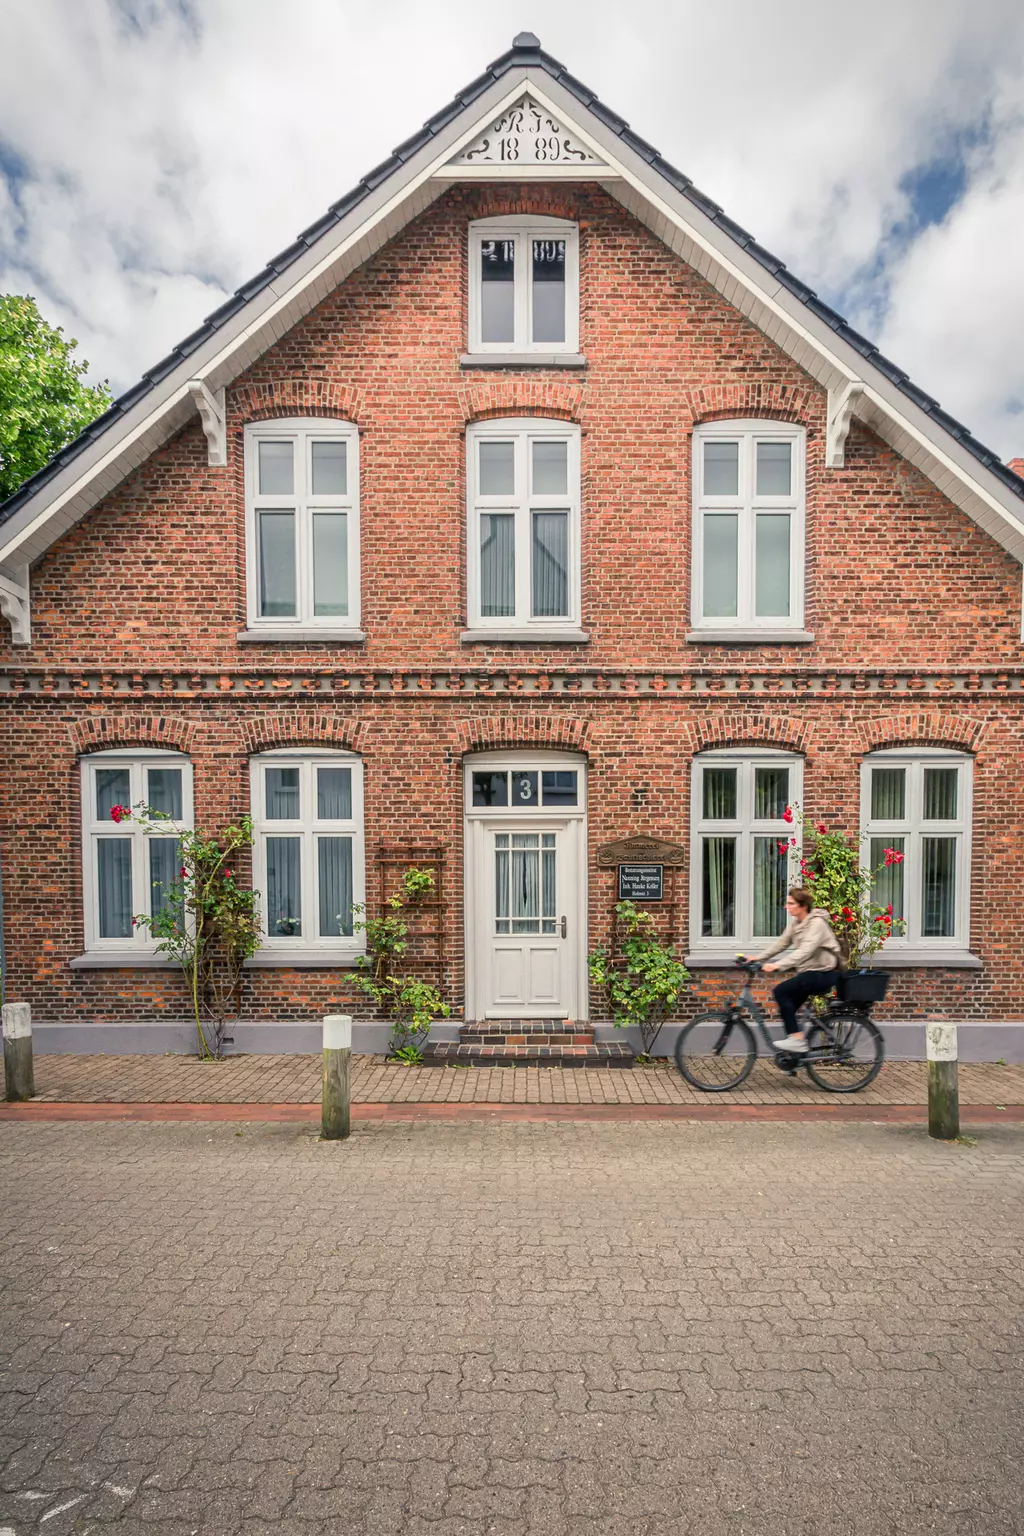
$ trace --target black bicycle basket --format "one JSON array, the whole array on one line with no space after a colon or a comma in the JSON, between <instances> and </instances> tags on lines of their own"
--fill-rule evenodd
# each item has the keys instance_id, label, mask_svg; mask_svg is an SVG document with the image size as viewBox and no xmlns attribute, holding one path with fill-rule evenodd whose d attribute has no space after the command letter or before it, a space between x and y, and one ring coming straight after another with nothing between
<instances>
[{"instance_id":1,"label":"black bicycle basket","mask_svg":"<svg viewBox=\"0 0 1024 1536\"><path fill-rule=\"evenodd\" d=\"M881 1002L886 995L890 978L889 973L873 969L862 969L844 972L839 979L836 989L838 998L843 1002L859 1004Z\"/></svg>"}]
</instances>

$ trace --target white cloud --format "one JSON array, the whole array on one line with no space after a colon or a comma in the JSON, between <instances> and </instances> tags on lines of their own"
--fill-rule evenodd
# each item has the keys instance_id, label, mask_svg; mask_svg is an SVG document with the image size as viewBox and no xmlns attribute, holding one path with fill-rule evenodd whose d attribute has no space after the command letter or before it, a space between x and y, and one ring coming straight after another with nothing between
<instances>
[{"instance_id":1,"label":"white cloud","mask_svg":"<svg viewBox=\"0 0 1024 1536\"><path fill-rule=\"evenodd\" d=\"M35 293L47 315L77 335L94 374L124 388L497 54L523 25L535 25L545 46L800 275L832 296L848 291L889 355L1007 456L1024 446L1024 422L1011 408L1021 398L1019 244L1022 229L1024 9L1014 0L862 0L855 12L815 0L739 0L713 7L700 0L635 0L629 8L603 0L551 0L533 21L517 2L482 8L468 0L383 0L373 8L348 0L95 0L6 0L5 47L0 63L0 170L15 168L12 210L0 175L0 287ZM925 163L948 155L984 124L989 137L968 160L963 198L940 225L922 230L911 225L907 178Z\"/></svg>"}]
</instances>

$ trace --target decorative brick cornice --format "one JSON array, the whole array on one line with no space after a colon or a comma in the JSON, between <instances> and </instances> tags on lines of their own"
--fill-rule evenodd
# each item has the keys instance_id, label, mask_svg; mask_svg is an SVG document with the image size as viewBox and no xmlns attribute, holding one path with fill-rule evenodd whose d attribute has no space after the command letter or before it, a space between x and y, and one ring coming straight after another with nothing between
<instances>
[{"instance_id":1,"label":"decorative brick cornice","mask_svg":"<svg viewBox=\"0 0 1024 1536\"><path fill-rule=\"evenodd\" d=\"M250 752L289 746L339 746L358 751L365 729L364 723L354 719L318 710L301 710L265 714L244 720L241 727L246 750Z\"/></svg>"},{"instance_id":2,"label":"decorative brick cornice","mask_svg":"<svg viewBox=\"0 0 1024 1536\"><path fill-rule=\"evenodd\" d=\"M804 424L820 421L826 400L825 392L811 388L799 389L787 384L770 381L730 382L682 393L681 402L687 407L693 426L720 419L746 419L765 418Z\"/></svg>"},{"instance_id":3,"label":"decorative brick cornice","mask_svg":"<svg viewBox=\"0 0 1024 1536\"><path fill-rule=\"evenodd\" d=\"M78 754L123 747L148 746L186 752L191 751L198 723L179 716L115 715L94 715L69 723L68 728L74 750Z\"/></svg>"},{"instance_id":4,"label":"decorative brick cornice","mask_svg":"<svg viewBox=\"0 0 1024 1536\"><path fill-rule=\"evenodd\" d=\"M502 416L530 416L551 417L582 423L586 386L578 382L544 378L538 379L510 377L500 377L478 385L468 385L460 390L461 413L466 423Z\"/></svg>"},{"instance_id":5,"label":"decorative brick cornice","mask_svg":"<svg viewBox=\"0 0 1024 1536\"><path fill-rule=\"evenodd\" d=\"M852 730L863 752L889 747L921 745L952 747L976 753L988 722L937 710L904 711L858 723Z\"/></svg>"},{"instance_id":6,"label":"decorative brick cornice","mask_svg":"<svg viewBox=\"0 0 1024 1536\"><path fill-rule=\"evenodd\" d=\"M699 713L692 721L691 730L694 750L699 752L713 748L750 745L773 746L806 754L813 738L813 726L811 722L779 713L774 703L767 703L764 712Z\"/></svg>"},{"instance_id":7,"label":"decorative brick cornice","mask_svg":"<svg viewBox=\"0 0 1024 1536\"><path fill-rule=\"evenodd\" d=\"M358 422L362 404L361 392L357 388L322 378L295 377L273 380L262 383L243 383L229 390L227 405L229 428L235 429L248 422L284 417L329 417Z\"/></svg>"},{"instance_id":8,"label":"decorative brick cornice","mask_svg":"<svg viewBox=\"0 0 1024 1536\"><path fill-rule=\"evenodd\" d=\"M592 722L569 716L526 714L516 711L461 720L455 723L456 750L461 754L473 751L526 747L558 748L583 752L587 750Z\"/></svg>"}]
</instances>

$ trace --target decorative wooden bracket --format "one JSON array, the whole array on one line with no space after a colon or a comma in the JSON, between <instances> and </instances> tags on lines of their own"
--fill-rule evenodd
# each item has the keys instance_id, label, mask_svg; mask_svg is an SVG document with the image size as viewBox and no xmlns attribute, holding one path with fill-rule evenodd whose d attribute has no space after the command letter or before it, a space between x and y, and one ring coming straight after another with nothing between
<instances>
[{"instance_id":1,"label":"decorative wooden bracket","mask_svg":"<svg viewBox=\"0 0 1024 1536\"><path fill-rule=\"evenodd\" d=\"M827 411L826 468L843 468L845 463L845 447L856 406L864 392L864 384L858 380L850 380L840 392L829 389Z\"/></svg>"},{"instance_id":2,"label":"decorative wooden bracket","mask_svg":"<svg viewBox=\"0 0 1024 1536\"><path fill-rule=\"evenodd\" d=\"M188 388L198 409L208 444L208 465L213 466L225 466L227 462L227 447L225 405L225 392L223 387L214 395L200 378L188 380Z\"/></svg>"},{"instance_id":3,"label":"decorative wooden bracket","mask_svg":"<svg viewBox=\"0 0 1024 1536\"><path fill-rule=\"evenodd\" d=\"M25 563L12 573L0 573L0 612L10 623L12 634L12 643L16 646L31 646L30 589L29 565Z\"/></svg>"}]
</instances>

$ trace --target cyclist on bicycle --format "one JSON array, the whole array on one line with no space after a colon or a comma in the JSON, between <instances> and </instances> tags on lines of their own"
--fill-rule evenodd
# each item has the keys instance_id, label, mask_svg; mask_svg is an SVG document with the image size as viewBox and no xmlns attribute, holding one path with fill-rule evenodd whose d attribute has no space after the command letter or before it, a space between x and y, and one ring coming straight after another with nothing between
<instances>
[{"instance_id":1,"label":"cyclist on bicycle","mask_svg":"<svg viewBox=\"0 0 1024 1536\"><path fill-rule=\"evenodd\" d=\"M830 991L838 978L841 961L841 951L826 909L814 906L812 894L804 888L790 889L786 905L789 920L783 934L756 958L762 963L775 955L782 956L777 962L762 965L765 973L792 970L796 974L774 987L773 992L787 1034L777 1048L793 1053L804 1053L808 1048L806 1038L797 1026L797 1010L809 997Z\"/></svg>"}]
</instances>

